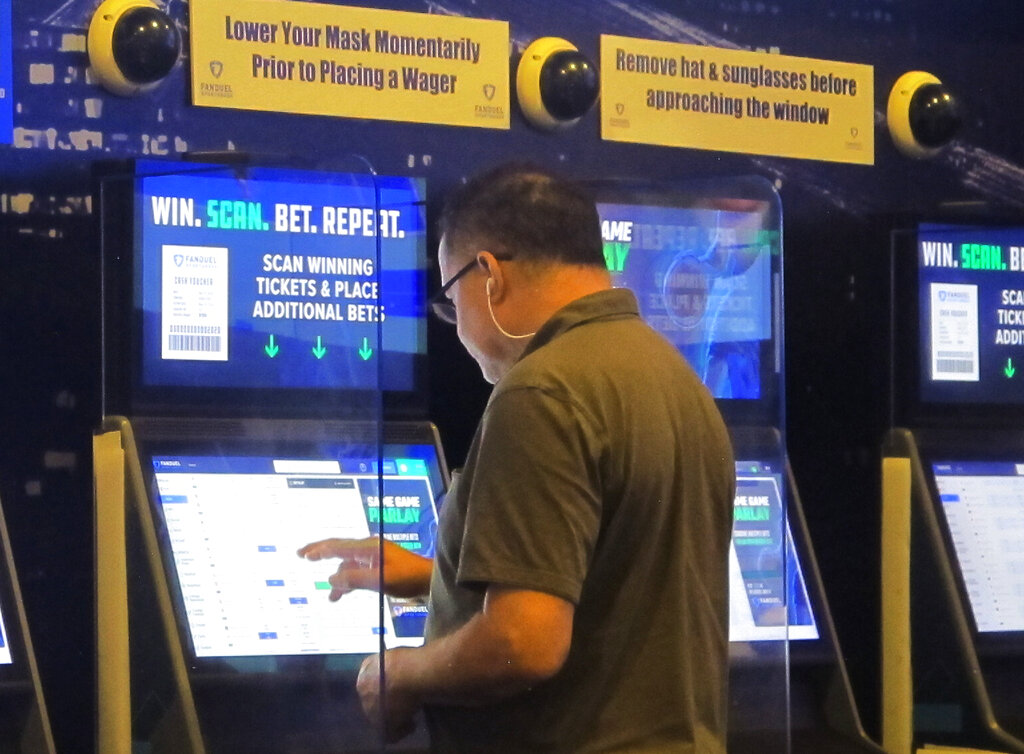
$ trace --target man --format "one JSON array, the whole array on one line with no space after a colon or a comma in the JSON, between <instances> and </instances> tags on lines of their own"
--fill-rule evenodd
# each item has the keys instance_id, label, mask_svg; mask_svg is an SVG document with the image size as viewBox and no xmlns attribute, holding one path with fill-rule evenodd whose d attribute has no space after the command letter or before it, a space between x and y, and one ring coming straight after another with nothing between
<instances>
[{"instance_id":1,"label":"man","mask_svg":"<svg viewBox=\"0 0 1024 754\"><path fill-rule=\"evenodd\" d=\"M537 169L503 167L474 179L452 197L442 216L439 261L444 284L434 310L457 323L458 336L494 387L461 473L456 475L441 511L436 560L432 563L385 542L383 588L397 595L430 592L426 645L386 652L383 691L377 656L366 659L358 683L364 707L395 738L409 731L413 714L423 706L436 751L559 752L624 751L725 753L727 659L727 561L732 519L734 468L726 429L707 390L671 345L641 321L633 293L611 288L594 203L576 187ZM303 547L300 556L344 559L332 581L335 599L350 588L376 588L378 572L366 566L377 544L328 540Z\"/></svg>"}]
</instances>

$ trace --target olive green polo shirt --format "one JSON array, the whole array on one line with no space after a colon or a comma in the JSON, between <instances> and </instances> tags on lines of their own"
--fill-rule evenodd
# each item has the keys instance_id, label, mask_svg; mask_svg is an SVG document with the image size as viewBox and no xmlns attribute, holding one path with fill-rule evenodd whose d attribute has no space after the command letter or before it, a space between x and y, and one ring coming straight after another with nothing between
<instances>
[{"instance_id":1,"label":"olive green polo shirt","mask_svg":"<svg viewBox=\"0 0 1024 754\"><path fill-rule=\"evenodd\" d=\"M455 478L441 511L426 641L457 631L481 608L488 583L551 593L576 605L571 649L564 667L555 677L515 697L476 707L432 706L426 709L435 751L562 752L631 751L724 753L727 672L728 546L731 534L735 471L727 431L710 394L675 348L641 320L632 292L616 288L586 296L559 310L534 336L521 358L495 386L470 448L464 469Z\"/></svg>"}]
</instances>

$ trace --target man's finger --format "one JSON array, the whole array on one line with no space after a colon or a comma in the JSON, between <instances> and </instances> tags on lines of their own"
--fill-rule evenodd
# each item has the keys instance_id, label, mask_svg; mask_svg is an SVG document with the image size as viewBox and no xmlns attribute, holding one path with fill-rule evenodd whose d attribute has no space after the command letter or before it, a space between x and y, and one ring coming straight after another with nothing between
<instances>
[{"instance_id":1,"label":"man's finger","mask_svg":"<svg viewBox=\"0 0 1024 754\"><path fill-rule=\"evenodd\" d=\"M297 556L314 561L319 560L325 557L332 557L332 544L339 540L324 540L310 543L300 548L297 552Z\"/></svg>"},{"instance_id":2,"label":"man's finger","mask_svg":"<svg viewBox=\"0 0 1024 754\"><path fill-rule=\"evenodd\" d=\"M334 590L339 590L343 593L358 589L380 590L380 574L376 569L353 562L345 561L328 580Z\"/></svg>"},{"instance_id":3,"label":"man's finger","mask_svg":"<svg viewBox=\"0 0 1024 754\"><path fill-rule=\"evenodd\" d=\"M333 538L310 543L300 548L297 552L297 556L313 561L330 558L352 559L362 561L373 561L378 545L373 541Z\"/></svg>"}]
</instances>

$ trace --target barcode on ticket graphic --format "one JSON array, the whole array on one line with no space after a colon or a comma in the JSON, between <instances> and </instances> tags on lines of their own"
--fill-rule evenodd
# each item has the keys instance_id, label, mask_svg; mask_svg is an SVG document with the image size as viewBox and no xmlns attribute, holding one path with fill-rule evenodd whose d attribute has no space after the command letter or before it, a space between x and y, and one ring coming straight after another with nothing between
<instances>
[{"instance_id":1,"label":"barcode on ticket graphic","mask_svg":"<svg viewBox=\"0 0 1024 754\"><path fill-rule=\"evenodd\" d=\"M221 349L222 337L218 335L178 335L172 334L168 336L167 347L168 351L183 352L219 352Z\"/></svg>"},{"instance_id":2,"label":"barcode on ticket graphic","mask_svg":"<svg viewBox=\"0 0 1024 754\"><path fill-rule=\"evenodd\" d=\"M960 354L939 354L936 359L935 364L935 374L970 374L974 372L975 368L975 363L973 358L962 358L970 354L958 355Z\"/></svg>"}]
</instances>

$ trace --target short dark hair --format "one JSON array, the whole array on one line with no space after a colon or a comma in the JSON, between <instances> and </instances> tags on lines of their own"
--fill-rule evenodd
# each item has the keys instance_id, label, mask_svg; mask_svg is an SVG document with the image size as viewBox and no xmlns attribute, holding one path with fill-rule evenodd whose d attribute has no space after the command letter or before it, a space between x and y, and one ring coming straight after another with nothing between
<instances>
[{"instance_id":1,"label":"short dark hair","mask_svg":"<svg viewBox=\"0 0 1024 754\"><path fill-rule=\"evenodd\" d=\"M540 263L559 262L567 264L605 266L599 219L594 201L581 186L542 168L523 164L506 164L478 175L454 190L447 200L439 224L440 235L446 236L449 247L457 253L464 252L468 245L484 246L497 255Z\"/></svg>"}]
</instances>

